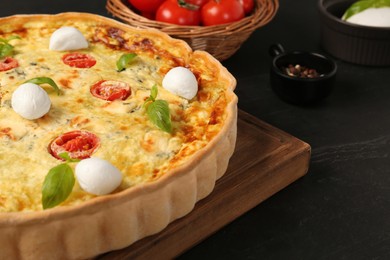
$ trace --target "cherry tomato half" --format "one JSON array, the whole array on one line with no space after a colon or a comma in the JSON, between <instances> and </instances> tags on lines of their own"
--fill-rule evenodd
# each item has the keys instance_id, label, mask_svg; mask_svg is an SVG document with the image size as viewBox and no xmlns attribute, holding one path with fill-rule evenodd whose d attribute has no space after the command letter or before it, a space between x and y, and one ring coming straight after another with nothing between
<instances>
[{"instance_id":1,"label":"cherry tomato half","mask_svg":"<svg viewBox=\"0 0 390 260\"><path fill-rule=\"evenodd\" d=\"M96 62L95 58L90 55L81 53L67 53L69 54L65 54L62 58L62 61L67 65L71 67L82 68L88 68L93 67L96 63Z\"/></svg>"},{"instance_id":2,"label":"cherry tomato half","mask_svg":"<svg viewBox=\"0 0 390 260\"><path fill-rule=\"evenodd\" d=\"M241 19L245 16L243 5L237 0L222 0L218 1L214 0L211 0L203 6L201 12L203 25L209 26L212 25L216 25L229 23L237 21Z\"/></svg>"},{"instance_id":3,"label":"cherry tomato half","mask_svg":"<svg viewBox=\"0 0 390 260\"><path fill-rule=\"evenodd\" d=\"M149 13L155 13L160 5L166 0L128 0L128 2L138 10L142 12Z\"/></svg>"},{"instance_id":4,"label":"cherry tomato half","mask_svg":"<svg viewBox=\"0 0 390 260\"><path fill-rule=\"evenodd\" d=\"M195 26L200 24L200 12L198 8L192 8L189 6L183 5L182 7L177 0L167 0L161 4L161 5L158 9L156 15L156 19L157 21L180 25L193 25Z\"/></svg>"},{"instance_id":5,"label":"cherry tomato half","mask_svg":"<svg viewBox=\"0 0 390 260\"><path fill-rule=\"evenodd\" d=\"M124 82L111 80L101 80L92 85L90 89L91 94L96 97L104 100L111 101L119 99L124 100L131 94L131 90L129 84L128 84Z\"/></svg>"},{"instance_id":6,"label":"cherry tomato half","mask_svg":"<svg viewBox=\"0 0 390 260\"><path fill-rule=\"evenodd\" d=\"M251 13L253 11L255 2L253 1L255 0L240 0L240 2L243 6L245 14L247 15Z\"/></svg>"},{"instance_id":7,"label":"cherry tomato half","mask_svg":"<svg viewBox=\"0 0 390 260\"><path fill-rule=\"evenodd\" d=\"M71 158L76 159L82 159L89 158L100 145L100 140L95 134L85 131L76 130L74 131L68 132L61 135L54 139L49 145L48 149L50 154L54 157L60 160L64 160L58 156L60 154L66 152Z\"/></svg>"},{"instance_id":8,"label":"cherry tomato half","mask_svg":"<svg viewBox=\"0 0 390 260\"><path fill-rule=\"evenodd\" d=\"M4 59L0 60L0 71L5 71L18 67L19 65L16 59L15 59L11 57L5 57Z\"/></svg>"}]
</instances>

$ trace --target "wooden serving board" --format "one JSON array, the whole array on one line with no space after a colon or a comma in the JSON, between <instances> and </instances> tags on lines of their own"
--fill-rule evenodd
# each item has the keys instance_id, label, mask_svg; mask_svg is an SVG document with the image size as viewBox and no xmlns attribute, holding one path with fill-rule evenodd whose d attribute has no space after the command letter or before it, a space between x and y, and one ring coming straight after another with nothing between
<instances>
[{"instance_id":1,"label":"wooden serving board","mask_svg":"<svg viewBox=\"0 0 390 260\"><path fill-rule=\"evenodd\" d=\"M258 119L242 111L239 111L238 120L238 134L235 152L230 161L228 169L224 176L217 181L214 191L207 197L197 203L193 211L184 217L173 222L160 233L143 239L126 248L101 255L96 259L170 259L184 252L235 219L307 173L310 159L310 146L294 137L265 123Z\"/></svg>"}]
</instances>

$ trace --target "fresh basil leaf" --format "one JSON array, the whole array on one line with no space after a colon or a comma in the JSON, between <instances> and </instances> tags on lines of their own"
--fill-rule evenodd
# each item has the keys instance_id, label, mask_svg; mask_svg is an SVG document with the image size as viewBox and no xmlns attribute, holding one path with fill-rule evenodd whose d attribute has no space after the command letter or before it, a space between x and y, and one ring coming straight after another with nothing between
<instances>
[{"instance_id":1,"label":"fresh basil leaf","mask_svg":"<svg viewBox=\"0 0 390 260\"><path fill-rule=\"evenodd\" d=\"M146 108L146 111L149 118L157 127L166 132L171 133L172 131L171 117L170 114L168 102L164 100L154 100L156 101L150 103Z\"/></svg>"},{"instance_id":2,"label":"fresh basil leaf","mask_svg":"<svg viewBox=\"0 0 390 260\"><path fill-rule=\"evenodd\" d=\"M12 56L13 54L14 47L10 44L9 45L9 41L16 39L20 39L20 37L16 35L12 36L11 35L8 39L0 38L0 58L3 58L8 56Z\"/></svg>"},{"instance_id":3,"label":"fresh basil leaf","mask_svg":"<svg viewBox=\"0 0 390 260\"><path fill-rule=\"evenodd\" d=\"M344 20L346 20L352 16L365 10L369 8L373 8L390 7L390 0L362 0L354 3L347 9L342 18Z\"/></svg>"},{"instance_id":4,"label":"fresh basil leaf","mask_svg":"<svg viewBox=\"0 0 390 260\"><path fill-rule=\"evenodd\" d=\"M0 38L0 42L3 43L9 44L9 42L15 39L21 39L21 37L17 35L13 35L7 38L8 39Z\"/></svg>"},{"instance_id":5,"label":"fresh basil leaf","mask_svg":"<svg viewBox=\"0 0 390 260\"><path fill-rule=\"evenodd\" d=\"M66 163L64 163L50 169L44 181L42 188L42 203L43 209L48 209L56 206L67 199L71 192L75 183L75 180L72 168Z\"/></svg>"},{"instance_id":6,"label":"fresh basil leaf","mask_svg":"<svg viewBox=\"0 0 390 260\"><path fill-rule=\"evenodd\" d=\"M150 96L152 101L156 101L155 100L158 94L158 89L156 85L154 85L151 90L151 94Z\"/></svg>"},{"instance_id":7,"label":"fresh basil leaf","mask_svg":"<svg viewBox=\"0 0 390 260\"><path fill-rule=\"evenodd\" d=\"M15 39L21 39L21 37L17 35L13 35L7 38L7 42L8 42Z\"/></svg>"},{"instance_id":8,"label":"fresh basil leaf","mask_svg":"<svg viewBox=\"0 0 390 260\"><path fill-rule=\"evenodd\" d=\"M12 56L14 47L11 45L7 43L5 43L0 45L0 58L3 58L8 56Z\"/></svg>"},{"instance_id":9,"label":"fresh basil leaf","mask_svg":"<svg viewBox=\"0 0 390 260\"><path fill-rule=\"evenodd\" d=\"M36 77L38 78L33 78L29 80L28 80L24 83L32 83L40 85L41 84L48 84L53 87L57 94L58 95L60 95L61 92L59 88L55 82L50 78L46 77Z\"/></svg>"},{"instance_id":10,"label":"fresh basil leaf","mask_svg":"<svg viewBox=\"0 0 390 260\"><path fill-rule=\"evenodd\" d=\"M156 85L154 85L151 90L151 93L148 99L146 99L143 105L144 108L146 108L146 112L149 118L152 122L154 124L159 128L164 131L171 133L172 131L172 126L170 113L169 106L168 102L164 100L156 100L156 98L158 94L158 89Z\"/></svg>"},{"instance_id":11,"label":"fresh basil leaf","mask_svg":"<svg viewBox=\"0 0 390 260\"><path fill-rule=\"evenodd\" d=\"M155 85L154 85L151 90L151 94L150 95L145 101L143 105L144 109L150 102L154 102L157 96L158 92L157 86Z\"/></svg>"},{"instance_id":12,"label":"fresh basil leaf","mask_svg":"<svg viewBox=\"0 0 390 260\"><path fill-rule=\"evenodd\" d=\"M63 152L63 153L58 154L59 157L63 159L67 162L80 162L81 160L79 159L71 158L67 152Z\"/></svg>"},{"instance_id":13,"label":"fresh basil leaf","mask_svg":"<svg viewBox=\"0 0 390 260\"><path fill-rule=\"evenodd\" d=\"M117 69L119 72L125 70L134 59L137 55L138 54L133 53L129 53L127 54L123 54L119 59L116 64L117 65Z\"/></svg>"}]
</instances>

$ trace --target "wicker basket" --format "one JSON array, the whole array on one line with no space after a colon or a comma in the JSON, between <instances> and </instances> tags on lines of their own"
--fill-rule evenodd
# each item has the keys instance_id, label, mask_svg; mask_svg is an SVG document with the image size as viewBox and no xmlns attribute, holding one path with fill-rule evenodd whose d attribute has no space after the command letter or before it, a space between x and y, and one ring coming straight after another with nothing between
<instances>
[{"instance_id":1,"label":"wicker basket","mask_svg":"<svg viewBox=\"0 0 390 260\"><path fill-rule=\"evenodd\" d=\"M172 37L184 40L195 50L205 50L221 61L225 60L234 54L240 47L244 41L248 39L251 34L258 28L270 22L277 12L279 5L278 0L255 0L255 9L252 15L246 17L239 21L228 24L211 26L180 26L148 19L134 12L127 3L127 0L107 0L106 8L113 16L134 27L147 28L153 28L158 29L168 34Z\"/></svg>"}]
</instances>

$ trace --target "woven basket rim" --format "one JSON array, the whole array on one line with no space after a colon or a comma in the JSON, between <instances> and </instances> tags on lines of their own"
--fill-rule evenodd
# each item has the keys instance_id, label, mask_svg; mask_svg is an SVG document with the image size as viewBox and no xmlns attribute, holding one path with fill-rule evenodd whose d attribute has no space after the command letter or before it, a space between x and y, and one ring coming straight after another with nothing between
<instances>
[{"instance_id":1,"label":"woven basket rim","mask_svg":"<svg viewBox=\"0 0 390 260\"><path fill-rule=\"evenodd\" d=\"M195 50L203 50L208 52L220 61L225 60L234 54L256 29L265 25L271 21L276 14L279 7L279 0L255 0L255 8L252 14L238 21L226 24L207 26L188 26L165 23L149 19L138 14L132 10L126 0L107 0L106 8L113 16L133 27L145 29L151 28L159 30L175 38L181 39L185 41Z\"/></svg>"},{"instance_id":2,"label":"woven basket rim","mask_svg":"<svg viewBox=\"0 0 390 260\"><path fill-rule=\"evenodd\" d=\"M279 7L279 0L255 0L255 8L252 14L238 21L226 24L207 26L194 26L178 25L152 20L142 16L133 11L128 4L124 3L128 0L107 0L106 8L114 16L133 26L144 28L146 27L159 29L169 34L178 35L185 38L213 35L217 34L221 36L239 33L251 32L271 21Z\"/></svg>"}]
</instances>

